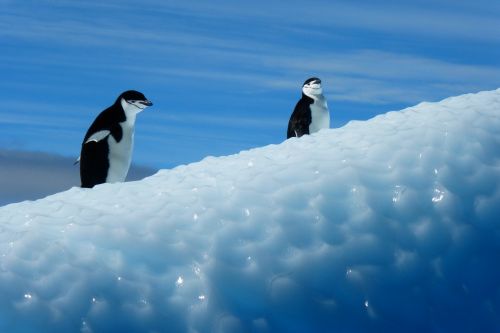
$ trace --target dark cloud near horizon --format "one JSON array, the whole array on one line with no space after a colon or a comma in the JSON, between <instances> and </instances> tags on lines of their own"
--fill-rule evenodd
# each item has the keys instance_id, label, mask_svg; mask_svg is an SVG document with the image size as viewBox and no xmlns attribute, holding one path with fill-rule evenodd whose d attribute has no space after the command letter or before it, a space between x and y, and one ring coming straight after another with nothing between
<instances>
[{"instance_id":1,"label":"dark cloud near horizon","mask_svg":"<svg viewBox=\"0 0 500 333\"><path fill-rule=\"evenodd\" d=\"M0 206L26 200L36 200L55 193L67 190L72 187L80 185L79 173L79 169L78 165L73 165L74 161L70 158L57 155L38 152L30 152L0 149ZM138 180L156 173L155 169L139 166L132 165L126 181Z\"/></svg>"}]
</instances>

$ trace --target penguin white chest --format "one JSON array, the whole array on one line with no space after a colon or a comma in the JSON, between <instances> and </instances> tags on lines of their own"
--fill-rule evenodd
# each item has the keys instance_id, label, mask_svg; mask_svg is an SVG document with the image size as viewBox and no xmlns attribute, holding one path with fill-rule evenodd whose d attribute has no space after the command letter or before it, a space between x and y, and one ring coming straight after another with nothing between
<instances>
[{"instance_id":1,"label":"penguin white chest","mask_svg":"<svg viewBox=\"0 0 500 333\"><path fill-rule=\"evenodd\" d=\"M316 99L313 104L310 105L311 113L311 122L309 126L309 133L311 134L325 128L330 128L330 116L327 104L326 99L322 98L320 99Z\"/></svg>"},{"instance_id":2,"label":"penguin white chest","mask_svg":"<svg viewBox=\"0 0 500 333\"><path fill-rule=\"evenodd\" d=\"M129 126L125 123L122 123L121 125L123 134L121 139L118 143L111 134L108 138L109 152L108 158L109 160L109 168L106 180L109 183L121 182L125 181L131 162L134 140L134 126Z\"/></svg>"}]
</instances>

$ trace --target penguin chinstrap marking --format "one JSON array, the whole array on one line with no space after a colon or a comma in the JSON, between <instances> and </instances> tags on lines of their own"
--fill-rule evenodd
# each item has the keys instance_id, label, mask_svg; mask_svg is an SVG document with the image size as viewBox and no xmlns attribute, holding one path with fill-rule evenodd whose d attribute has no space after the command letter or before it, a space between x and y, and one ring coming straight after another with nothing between
<instances>
[{"instance_id":1,"label":"penguin chinstrap marking","mask_svg":"<svg viewBox=\"0 0 500 333\"><path fill-rule=\"evenodd\" d=\"M321 83L321 79L313 77L306 80L303 85L302 90L302 97L297 103L288 123L287 138L296 137L300 137L305 134L311 134L325 128L330 128L330 115L326 99L323 94Z\"/></svg>"},{"instance_id":2,"label":"penguin chinstrap marking","mask_svg":"<svg viewBox=\"0 0 500 333\"><path fill-rule=\"evenodd\" d=\"M127 175L130 166L134 141L134 132L135 122L137 114L153 104L141 92L130 90L121 94L117 99L114 104L100 113L91 125L86 134L82 143L80 158L80 175L82 187L90 188L98 184L107 183L123 182Z\"/></svg>"}]
</instances>

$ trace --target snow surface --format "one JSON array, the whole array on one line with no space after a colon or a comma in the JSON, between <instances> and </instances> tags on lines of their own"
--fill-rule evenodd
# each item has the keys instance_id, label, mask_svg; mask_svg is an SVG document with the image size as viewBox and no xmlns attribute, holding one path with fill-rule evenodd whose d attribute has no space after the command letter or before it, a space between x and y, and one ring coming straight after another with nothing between
<instances>
[{"instance_id":1,"label":"snow surface","mask_svg":"<svg viewBox=\"0 0 500 333\"><path fill-rule=\"evenodd\" d=\"M388 113L365 122L352 122L343 127L222 158L209 157L198 163L162 171L142 181L119 184L104 184L93 189L75 188L35 202L26 202L0 207L0 332L417 332L500 332L500 94L500 90L450 98L438 103L426 103L401 111Z\"/></svg>"}]
</instances>

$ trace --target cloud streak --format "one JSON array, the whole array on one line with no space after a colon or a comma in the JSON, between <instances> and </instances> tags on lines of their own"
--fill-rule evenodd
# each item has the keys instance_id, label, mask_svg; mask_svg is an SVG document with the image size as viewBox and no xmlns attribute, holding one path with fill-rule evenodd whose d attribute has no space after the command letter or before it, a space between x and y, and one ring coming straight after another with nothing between
<instances>
[{"instance_id":1,"label":"cloud streak","mask_svg":"<svg viewBox=\"0 0 500 333\"><path fill-rule=\"evenodd\" d=\"M496 88L500 71L497 66L444 61L423 56L366 48L347 51L327 51L317 55L297 46L273 45L273 39L252 40L238 33L225 34L210 20L206 32L199 27L186 29L186 23L174 16L183 29L166 29L163 25L153 31L149 25L140 22L132 27L122 22L116 21L95 23L86 19L78 20L55 21L45 18L5 14L3 34L11 37L48 38L52 43L73 44L79 47L86 43L105 49L119 49L126 54L127 50L140 53L141 49L155 55L142 55L150 60L143 64L133 64L119 57L102 57L89 62L56 55L33 59L5 55L0 57L6 64L23 66L27 64L59 66L64 65L98 73L111 70L117 73L133 72L161 74L165 77L199 78L230 82L245 82L254 87L259 87L296 89L296 82L302 80L305 74L312 70L341 84L332 95L342 100L370 103L414 103L416 98L425 97L431 89L422 88L425 84L430 88L440 86L472 88L472 90ZM431 29L435 35L444 30L426 22L459 22L461 26L467 26L466 32L471 34L471 27L485 27L486 31L472 33L478 38L484 36L495 37L495 31L500 32L500 23L464 13L436 13L418 9L409 10L404 7L380 7L339 2L314 14L316 20L313 24L326 26L355 24L381 30L404 31L406 26L421 33ZM227 5L223 0L207 6L192 3L174 4L148 1L149 8L157 7L160 12L173 13L180 11L183 15L194 16L200 20L215 16L225 18L239 15L258 19L256 25L269 24L273 26L279 23L292 25L292 20L285 15L276 15L274 11L256 11L253 5L244 10ZM71 8L101 11L105 8L111 7L131 16L129 3L110 2L104 5L93 5L58 1L58 5L63 9ZM294 3L286 9L291 13L306 11L304 15L298 17L294 15L293 24L302 17L309 17L310 7ZM425 83L416 92L393 93L395 86L404 87L416 81ZM464 88L443 93L442 97L449 93L463 93ZM189 62L192 56L196 54L196 62ZM270 8L276 8L277 3L271 3ZM455 34L461 31L453 28Z\"/></svg>"}]
</instances>

